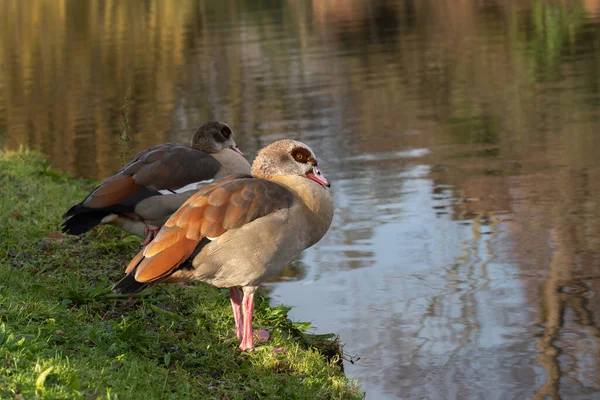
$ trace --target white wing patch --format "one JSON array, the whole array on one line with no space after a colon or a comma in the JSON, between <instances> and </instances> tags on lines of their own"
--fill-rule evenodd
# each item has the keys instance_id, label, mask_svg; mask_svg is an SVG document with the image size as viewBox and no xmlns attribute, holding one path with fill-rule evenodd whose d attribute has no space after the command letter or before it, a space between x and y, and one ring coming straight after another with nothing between
<instances>
[{"instance_id":1,"label":"white wing patch","mask_svg":"<svg viewBox=\"0 0 600 400\"><path fill-rule=\"evenodd\" d=\"M159 192L166 195L176 193L182 193L191 190L197 189L201 186L204 186L213 182L214 180L215 179L211 179L207 180L195 182L194 182L172 191L170 190L160 190Z\"/></svg>"}]
</instances>

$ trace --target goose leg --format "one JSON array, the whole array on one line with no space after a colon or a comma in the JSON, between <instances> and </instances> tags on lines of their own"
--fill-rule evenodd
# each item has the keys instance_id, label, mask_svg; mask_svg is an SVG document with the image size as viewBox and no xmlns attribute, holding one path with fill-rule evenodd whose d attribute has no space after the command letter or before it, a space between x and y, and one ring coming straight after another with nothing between
<instances>
[{"instance_id":1,"label":"goose leg","mask_svg":"<svg viewBox=\"0 0 600 400\"><path fill-rule=\"evenodd\" d=\"M256 287L244 287L244 293L242 303L243 313L245 322L243 328L243 338L241 343L239 349L243 351L254 348L253 337L252 321L254 305L254 292L256 289Z\"/></svg>"},{"instance_id":2,"label":"goose leg","mask_svg":"<svg viewBox=\"0 0 600 400\"><path fill-rule=\"evenodd\" d=\"M158 233L159 232L159 228L151 228L147 225L145 225L144 230L146 237L142 243L141 244L142 248L148 245L154 238Z\"/></svg>"},{"instance_id":3,"label":"goose leg","mask_svg":"<svg viewBox=\"0 0 600 400\"><path fill-rule=\"evenodd\" d=\"M242 307L243 293L239 288L235 287L231 287L229 290L230 299L233 311L236 328L236 333L238 340L242 341L243 337L244 318L242 314Z\"/></svg>"}]
</instances>

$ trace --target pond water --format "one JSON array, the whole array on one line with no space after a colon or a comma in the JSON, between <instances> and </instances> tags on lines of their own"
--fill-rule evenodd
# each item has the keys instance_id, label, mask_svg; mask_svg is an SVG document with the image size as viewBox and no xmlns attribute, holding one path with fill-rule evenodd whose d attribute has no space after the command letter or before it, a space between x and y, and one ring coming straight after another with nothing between
<instances>
[{"instance_id":1,"label":"pond water","mask_svg":"<svg viewBox=\"0 0 600 400\"><path fill-rule=\"evenodd\" d=\"M105 178L121 166L122 109L127 96L131 152L165 141L188 141L196 126L209 119L221 119L233 126L239 146L252 159L262 145L290 136L306 142L315 150L335 195L336 213L331 231L270 287L274 302L292 306L291 319L311 321L319 333L338 332L347 351L346 374L360 382L369 399L581 399L600 398L600 164L600 1L423 0L213 1L22 0L5 2L0 17L0 147L28 146L45 152L53 166L79 176Z\"/></svg>"}]
</instances>

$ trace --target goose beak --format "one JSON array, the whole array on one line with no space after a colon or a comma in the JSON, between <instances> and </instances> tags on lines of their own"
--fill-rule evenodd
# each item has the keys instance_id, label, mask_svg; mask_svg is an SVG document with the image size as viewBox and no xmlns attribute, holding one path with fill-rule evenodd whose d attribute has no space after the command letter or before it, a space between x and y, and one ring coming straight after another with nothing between
<instances>
[{"instance_id":1,"label":"goose beak","mask_svg":"<svg viewBox=\"0 0 600 400\"><path fill-rule=\"evenodd\" d=\"M317 166L313 166L312 170L308 173L306 174L307 178L308 178L316 182L325 187L330 187L330 185L323 174L322 174L320 170Z\"/></svg>"},{"instance_id":2,"label":"goose beak","mask_svg":"<svg viewBox=\"0 0 600 400\"><path fill-rule=\"evenodd\" d=\"M242 151L238 148L234 140L232 138L232 145L230 146L230 150L231 149L242 156L244 155Z\"/></svg>"}]
</instances>

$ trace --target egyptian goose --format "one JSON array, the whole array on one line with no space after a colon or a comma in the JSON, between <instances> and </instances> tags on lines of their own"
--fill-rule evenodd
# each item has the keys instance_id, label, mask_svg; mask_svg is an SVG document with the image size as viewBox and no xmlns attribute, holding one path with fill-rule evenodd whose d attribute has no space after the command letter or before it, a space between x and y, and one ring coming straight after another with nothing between
<instances>
[{"instance_id":1,"label":"egyptian goose","mask_svg":"<svg viewBox=\"0 0 600 400\"><path fill-rule=\"evenodd\" d=\"M119 172L105 180L88 195L85 200L69 209L64 215L63 232L78 235L86 232L100 223L109 223L114 224L130 232L146 238L142 245L149 243L170 215L174 212L205 182L236 174L250 173L250 165L236 145L231 128L225 124L214 120L201 125L192 137L191 146L175 143L170 143L154 146L140 152Z\"/></svg>"},{"instance_id":2,"label":"egyptian goose","mask_svg":"<svg viewBox=\"0 0 600 400\"><path fill-rule=\"evenodd\" d=\"M112 288L118 293L135 293L158 282L182 282L201 281L220 288L228 288L241 351L253 348L252 318L254 306L254 294L259 284L281 271L305 249L317 243L329 229L333 215L333 205L328 182L318 168L316 156L308 146L300 142L288 139L278 141L262 149L253 163L251 176L229 177L213 184L196 193L167 221L153 241L130 262L126 269L126 276Z\"/></svg>"}]
</instances>

